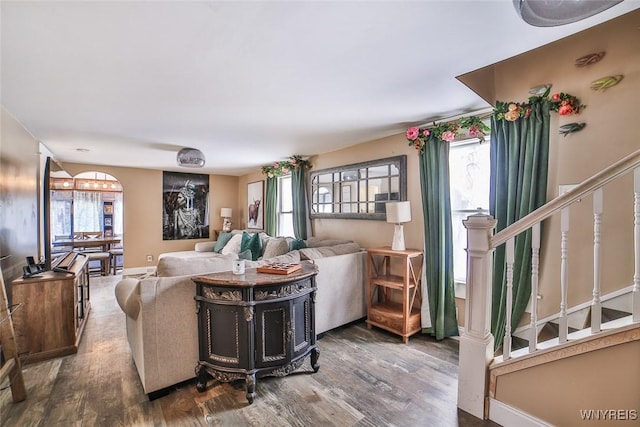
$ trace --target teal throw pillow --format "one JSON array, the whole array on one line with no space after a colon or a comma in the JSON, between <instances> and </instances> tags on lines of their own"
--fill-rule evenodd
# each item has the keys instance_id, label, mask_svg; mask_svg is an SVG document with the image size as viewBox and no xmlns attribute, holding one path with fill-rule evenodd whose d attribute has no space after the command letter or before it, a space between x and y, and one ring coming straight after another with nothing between
<instances>
[{"instance_id":1,"label":"teal throw pillow","mask_svg":"<svg viewBox=\"0 0 640 427\"><path fill-rule=\"evenodd\" d=\"M240 252L244 252L246 250L250 250L252 255L251 260L256 261L260 256L262 252L262 242L260 238L259 233L250 234L246 232L243 232L241 243L241 247Z\"/></svg>"},{"instance_id":2,"label":"teal throw pillow","mask_svg":"<svg viewBox=\"0 0 640 427\"><path fill-rule=\"evenodd\" d=\"M291 250L296 250L300 249L307 248L307 245L305 241L301 239L294 239L291 243L290 251Z\"/></svg>"},{"instance_id":3,"label":"teal throw pillow","mask_svg":"<svg viewBox=\"0 0 640 427\"><path fill-rule=\"evenodd\" d=\"M238 254L238 258L246 260L251 261L253 260L251 250L248 249L244 251L239 253Z\"/></svg>"},{"instance_id":4,"label":"teal throw pillow","mask_svg":"<svg viewBox=\"0 0 640 427\"><path fill-rule=\"evenodd\" d=\"M233 234L229 232L222 232L218 237L218 238L214 247L213 251L217 253L221 253L220 252L233 236Z\"/></svg>"}]
</instances>

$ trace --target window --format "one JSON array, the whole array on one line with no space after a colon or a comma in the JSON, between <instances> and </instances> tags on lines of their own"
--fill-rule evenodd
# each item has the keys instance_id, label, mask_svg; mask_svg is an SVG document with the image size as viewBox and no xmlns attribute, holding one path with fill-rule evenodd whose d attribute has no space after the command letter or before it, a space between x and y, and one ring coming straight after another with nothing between
<instances>
[{"instance_id":1,"label":"window","mask_svg":"<svg viewBox=\"0 0 640 427\"><path fill-rule=\"evenodd\" d=\"M313 172L311 174L311 218L371 219L386 220L385 202L391 200L406 201L406 156L395 157L366 162Z\"/></svg>"},{"instance_id":2,"label":"window","mask_svg":"<svg viewBox=\"0 0 640 427\"><path fill-rule=\"evenodd\" d=\"M481 143L476 140L471 141L463 141L450 145L450 187L451 199L454 257L454 277L456 282L466 283L467 245L467 233L462 221L470 215L477 213L489 213L490 163L489 140Z\"/></svg>"},{"instance_id":3,"label":"window","mask_svg":"<svg viewBox=\"0 0 640 427\"><path fill-rule=\"evenodd\" d=\"M277 232L277 236L285 236L289 237L294 236L293 221L292 187L292 180L291 175L278 177L278 197L277 220L278 227Z\"/></svg>"}]
</instances>

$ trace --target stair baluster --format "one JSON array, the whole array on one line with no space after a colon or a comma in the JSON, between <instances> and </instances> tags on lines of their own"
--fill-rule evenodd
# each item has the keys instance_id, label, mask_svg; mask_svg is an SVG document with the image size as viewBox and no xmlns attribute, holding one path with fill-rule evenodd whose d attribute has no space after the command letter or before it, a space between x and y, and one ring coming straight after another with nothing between
<instances>
[{"instance_id":1,"label":"stair baluster","mask_svg":"<svg viewBox=\"0 0 640 427\"><path fill-rule=\"evenodd\" d=\"M600 272L601 268L601 247L600 243L601 231L601 219L603 211L603 195L602 188L594 191L593 196L594 227L593 268L593 297L591 307L591 333L597 333L601 331L602 312L601 305L601 276Z\"/></svg>"},{"instance_id":2,"label":"stair baluster","mask_svg":"<svg viewBox=\"0 0 640 427\"><path fill-rule=\"evenodd\" d=\"M531 298L530 296L531 306L530 333L529 340L529 352L532 353L536 351L537 347L538 338L537 323L538 319L537 314L538 294L539 276L539 263L540 241L540 223L538 222L532 226L532 261L531 284Z\"/></svg>"},{"instance_id":3,"label":"stair baluster","mask_svg":"<svg viewBox=\"0 0 640 427\"><path fill-rule=\"evenodd\" d=\"M503 343L503 360L507 360L511 357L512 337L511 338L512 330L511 317L513 301L513 278L514 256L514 238L510 238L506 243L506 318L505 333Z\"/></svg>"},{"instance_id":4,"label":"stair baluster","mask_svg":"<svg viewBox=\"0 0 640 427\"><path fill-rule=\"evenodd\" d=\"M569 207L564 207L561 212L561 297L560 306L559 329L559 343L561 344L567 341L568 329L567 306L568 282L568 245L569 223Z\"/></svg>"},{"instance_id":5,"label":"stair baluster","mask_svg":"<svg viewBox=\"0 0 640 427\"><path fill-rule=\"evenodd\" d=\"M632 297L632 315L633 322L640 322L640 167L636 167L634 170L634 271Z\"/></svg>"}]
</instances>

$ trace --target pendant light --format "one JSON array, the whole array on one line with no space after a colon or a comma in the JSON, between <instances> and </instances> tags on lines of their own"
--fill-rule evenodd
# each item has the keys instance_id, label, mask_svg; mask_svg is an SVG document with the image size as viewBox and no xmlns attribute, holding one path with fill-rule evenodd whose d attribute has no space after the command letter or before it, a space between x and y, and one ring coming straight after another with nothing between
<instances>
[{"instance_id":1,"label":"pendant light","mask_svg":"<svg viewBox=\"0 0 640 427\"><path fill-rule=\"evenodd\" d=\"M623 0L559 0L555 1L545 0L513 0L514 5L517 12L524 21L533 26L542 27L546 27L559 26L579 21L604 11L621 2Z\"/></svg>"},{"instance_id":2,"label":"pendant light","mask_svg":"<svg viewBox=\"0 0 640 427\"><path fill-rule=\"evenodd\" d=\"M194 148L183 148L178 152L177 157L177 164L180 166L196 168L203 167L205 164L205 157L203 153L199 150Z\"/></svg>"}]
</instances>

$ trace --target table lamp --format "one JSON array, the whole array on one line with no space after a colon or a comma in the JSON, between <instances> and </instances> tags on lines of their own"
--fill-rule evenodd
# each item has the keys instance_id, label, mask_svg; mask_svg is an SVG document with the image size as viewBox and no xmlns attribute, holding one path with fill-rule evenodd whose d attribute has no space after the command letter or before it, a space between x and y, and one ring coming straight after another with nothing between
<instances>
[{"instance_id":1,"label":"table lamp","mask_svg":"<svg viewBox=\"0 0 640 427\"><path fill-rule=\"evenodd\" d=\"M409 201L404 201L400 202L387 202L385 205L387 222L395 224L395 227L392 245L392 250L399 251L403 251L406 249L405 245L403 229L403 223L410 222L411 220L411 210Z\"/></svg>"},{"instance_id":2,"label":"table lamp","mask_svg":"<svg viewBox=\"0 0 640 427\"><path fill-rule=\"evenodd\" d=\"M232 224L231 220L232 214L232 209L230 208L221 208L220 216L223 218L223 222L222 231L225 232L230 232Z\"/></svg>"}]
</instances>

